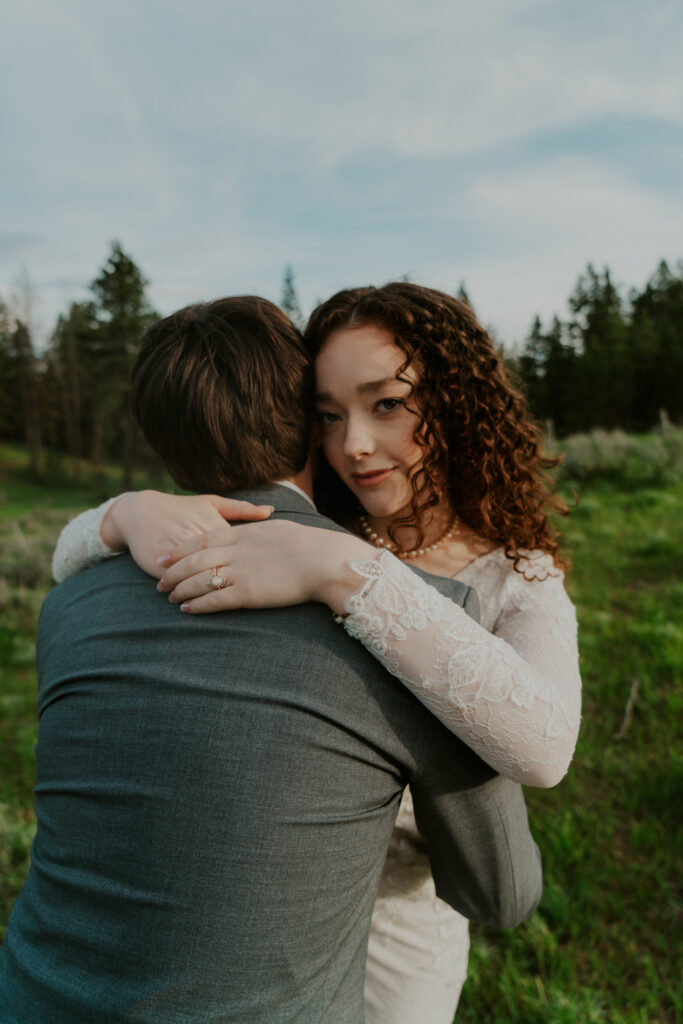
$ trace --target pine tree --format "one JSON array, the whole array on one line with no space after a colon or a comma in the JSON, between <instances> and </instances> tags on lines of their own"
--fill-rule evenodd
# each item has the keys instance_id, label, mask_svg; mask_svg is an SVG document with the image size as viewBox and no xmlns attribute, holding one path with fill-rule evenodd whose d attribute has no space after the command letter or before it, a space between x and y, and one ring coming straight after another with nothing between
<instances>
[{"instance_id":1,"label":"pine tree","mask_svg":"<svg viewBox=\"0 0 683 1024\"><path fill-rule=\"evenodd\" d=\"M549 329L544 329L540 318L536 315L518 363L518 370L533 413L537 419L545 421L548 431L556 431L559 436L583 428L582 411L577 385L577 354L567 335L567 327L555 316Z\"/></svg>"},{"instance_id":2,"label":"pine tree","mask_svg":"<svg viewBox=\"0 0 683 1024\"><path fill-rule=\"evenodd\" d=\"M280 304L281 309L287 314L294 324L299 330L303 330L305 325L294 282L294 275L292 265L288 265L285 270L283 281L282 296Z\"/></svg>"},{"instance_id":3,"label":"pine tree","mask_svg":"<svg viewBox=\"0 0 683 1024\"><path fill-rule=\"evenodd\" d=\"M548 415L544 387L546 349L541 318L536 314L521 354L517 360L517 372L532 410L535 416L544 418Z\"/></svg>"},{"instance_id":4,"label":"pine tree","mask_svg":"<svg viewBox=\"0 0 683 1024\"><path fill-rule=\"evenodd\" d=\"M110 257L91 286L95 299L97 326L90 353L98 365L92 376L94 407L92 458L94 467L100 466L105 446L113 449L122 457L124 488L130 489L132 482L133 458L138 435L128 404L129 378L145 330L157 316L147 300L145 290L148 283L136 265L117 242L113 242Z\"/></svg>"},{"instance_id":5,"label":"pine tree","mask_svg":"<svg viewBox=\"0 0 683 1024\"><path fill-rule=\"evenodd\" d=\"M474 309L468 293L466 289L465 281L461 280L455 296L458 300L469 307L473 312Z\"/></svg>"},{"instance_id":6,"label":"pine tree","mask_svg":"<svg viewBox=\"0 0 683 1024\"><path fill-rule=\"evenodd\" d=\"M81 461L85 455L84 438L94 419L94 395L96 388L97 331L98 327L94 302L71 303L68 314L59 316L51 339L50 360L59 391L64 438L71 463L73 476L78 479L81 469Z\"/></svg>"},{"instance_id":7,"label":"pine tree","mask_svg":"<svg viewBox=\"0 0 683 1024\"><path fill-rule=\"evenodd\" d=\"M544 361L544 397L546 410L544 419L552 421L558 434L564 436L571 433L586 429L587 423L583 406L581 389L582 385L580 363L575 346L572 342L567 325L563 323L555 316L549 329L545 332L544 339L545 354Z\"/></svg>"},{"instance_id":8,"label":"pine tree","mask_svg":"<svg viewBox=\"0 0 683 1024\"><path fill-rule=\"evenodd\" d=\"M585 420L590 426L613 428L625 425L630 410L633 387L633 366L628 343L628 331L621 298L611 279L608 267L598 274L590 264L580 277L568 303L575 317L569 326L580 353L580 372L582 379L580 398Z\"/></svg>"},{"instance_id":9,"label":"pine tree","mask_svg":"<svg viewBox=\"0 0 683 1024\"><path fill-rule=\"evenodd\" d=\"M666 262L662 260L641 294L631 292L632 313L629 334L638 389L631 417L637 425L646 429L658 421L662 409L675 419L683 417L683 265L679 266L677 273L673 273Z\"/></svg>"}]
</instances>

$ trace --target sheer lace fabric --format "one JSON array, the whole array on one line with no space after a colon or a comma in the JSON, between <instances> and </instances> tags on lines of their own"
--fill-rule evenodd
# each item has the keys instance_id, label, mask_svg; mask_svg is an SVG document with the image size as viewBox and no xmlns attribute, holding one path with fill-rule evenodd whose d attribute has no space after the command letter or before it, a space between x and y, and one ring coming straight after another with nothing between
<instances>
[{"instance_id":1,"label":"sheer lace fabric","mask_svg":"<svg viewBox=\"0 0 683 1024\"><path fill-rule=\"evenodd\" d=\"M580 683L575 612L563 586L562 574L542 552L529 553L520 574L499 548L467 567L458 578L476 585L484 615L484 625L477 623L385 550L372 560L350 563L364 582L346 604L345 628L398 678L450 729L498 772L518 782L539 786L552 786L564 776L574 751L580 719Z\"/></svg>"},{"instance_id":2,"label":"sheer lace fabric","mask_svg":"<svg viewBox=\"0 0 683 1024\"><path fill-rule=\"evenodd\" d=\"M527 663L512 682L504 657L497 690L491 692L490 678L481 679L481 705L477 683L458 679L457 665L452 663L453 681L449 677L449 659L442 653L447 631L430 650L429 642L442 615L455 633L467 615L449 602L446 608L427 595L422 614L406 613L405 605L417 599L411 585L422 591L422 581L401 563L390 566L395 572L372 601L368 600L380 574L374 567L361 575L365 581L348 604L347 628L367 645L374 643L373 653L404 670L403 682L414 688L407 674L430 675L417 661L424 654L428 665L441 664L441 686L447 693L438 699L438 712L451 720L444 722L465 738L469 733L484 744L479 753L490 762L491 743L510 739L509 733L494 735L507 706L522 727L533 769L537 772L543 749L564 768L571 754L579 721L580 690L574 610L563 588L562 577L547 556L537 552L530 555L522 576L499 548L469 564L456 578L476 588L481 605L481 627L474 629L477 650L487 642L480 629L493 633ZM405 790L386 858L372 921L366 971L366 1013L369 1024L451 1024L468 961L468 921L436 896L426 846L416 827L410 789ZM546 727L554 718L552 708L566 703L569 722L564 737L545 737ZM522 781L528 781L523 762L524 749L505 750L502 760L512 762ZM533 674L527 699L516 705L527 671ZM465 713L474 692L474 723L470 729ZM492 736L478 724L490 709ZM421 631L423 644L409 656L407 650ZM543 696L535 697L537 683Z\"/></svg>"},{"instance_id":3,"label":"sheer lace fabric","mask_svg":"<svg viewBox=\"0 0 683 1024\"><path fill-rule=\"evenodd\" d=\"M97 507L79 514L65 526L58 540L52 559L52 570L53 578L58 583L82 570L120 553L110 550L103 542L100 535L100 528L105 515L115 498L112 498Z\"/></svg>"}]
</instances>

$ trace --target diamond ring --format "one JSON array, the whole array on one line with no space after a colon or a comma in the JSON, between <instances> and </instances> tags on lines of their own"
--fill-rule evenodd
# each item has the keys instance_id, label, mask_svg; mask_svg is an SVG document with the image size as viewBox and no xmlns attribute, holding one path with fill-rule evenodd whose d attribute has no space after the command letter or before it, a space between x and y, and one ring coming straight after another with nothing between
<instances>
[{"instance_id":1,"label":"diamond ring","mask_svg":"<svg viewBox=\"0 0 683 1024\"><path fill-rule=\"evenodd\" d=\"M228 578L220 574L219 570L222 566L218 566L213 570L208 582L209 586L215 589L223 589L229 582Z\"/></svg>"}]
</instances>

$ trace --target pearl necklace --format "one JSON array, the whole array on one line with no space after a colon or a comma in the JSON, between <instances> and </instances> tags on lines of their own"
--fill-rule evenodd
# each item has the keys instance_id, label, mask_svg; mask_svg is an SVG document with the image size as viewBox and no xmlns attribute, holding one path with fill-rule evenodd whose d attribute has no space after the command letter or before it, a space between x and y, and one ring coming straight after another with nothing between
<instances>
[{"instance_id":1,"label":"pearl necklace","mask_svg":"<svg viewBox=\"0 0 683 1024\"><path fill-rule=\"evenodd\" d=\"M410 559L419 558L437 549L447 542L453 535L458 518L453 519L445 533L432 544L407 551L398 549L396 544L389 540L385 540L381 537L371 528L366 515L360 515L359 521L362 532L371 544L378 548L382 548L402 559Z\"/></svg>"}]
</instances>

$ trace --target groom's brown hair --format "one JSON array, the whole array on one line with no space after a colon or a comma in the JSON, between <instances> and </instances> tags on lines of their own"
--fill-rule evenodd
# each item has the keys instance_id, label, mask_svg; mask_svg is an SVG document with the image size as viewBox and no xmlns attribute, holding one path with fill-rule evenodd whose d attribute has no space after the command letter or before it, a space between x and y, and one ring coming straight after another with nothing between
<instances>
[{"instance_id":1,"label":"groom's brown hair","mask_svg":"<svg viewBox=\"0 0 683 1024\"><path fill-rule=\"evenodd\" d=\"M152 325L146 333L131 376L131 407L148 441L163 460L177 484L188 490L223 492L265 485L294 476L303 469L309 453L313 413L314 381L312 363L297 329L279 308L267 300L254 296L241 296L188 306Z\"/></svg>"}]
</instances>

